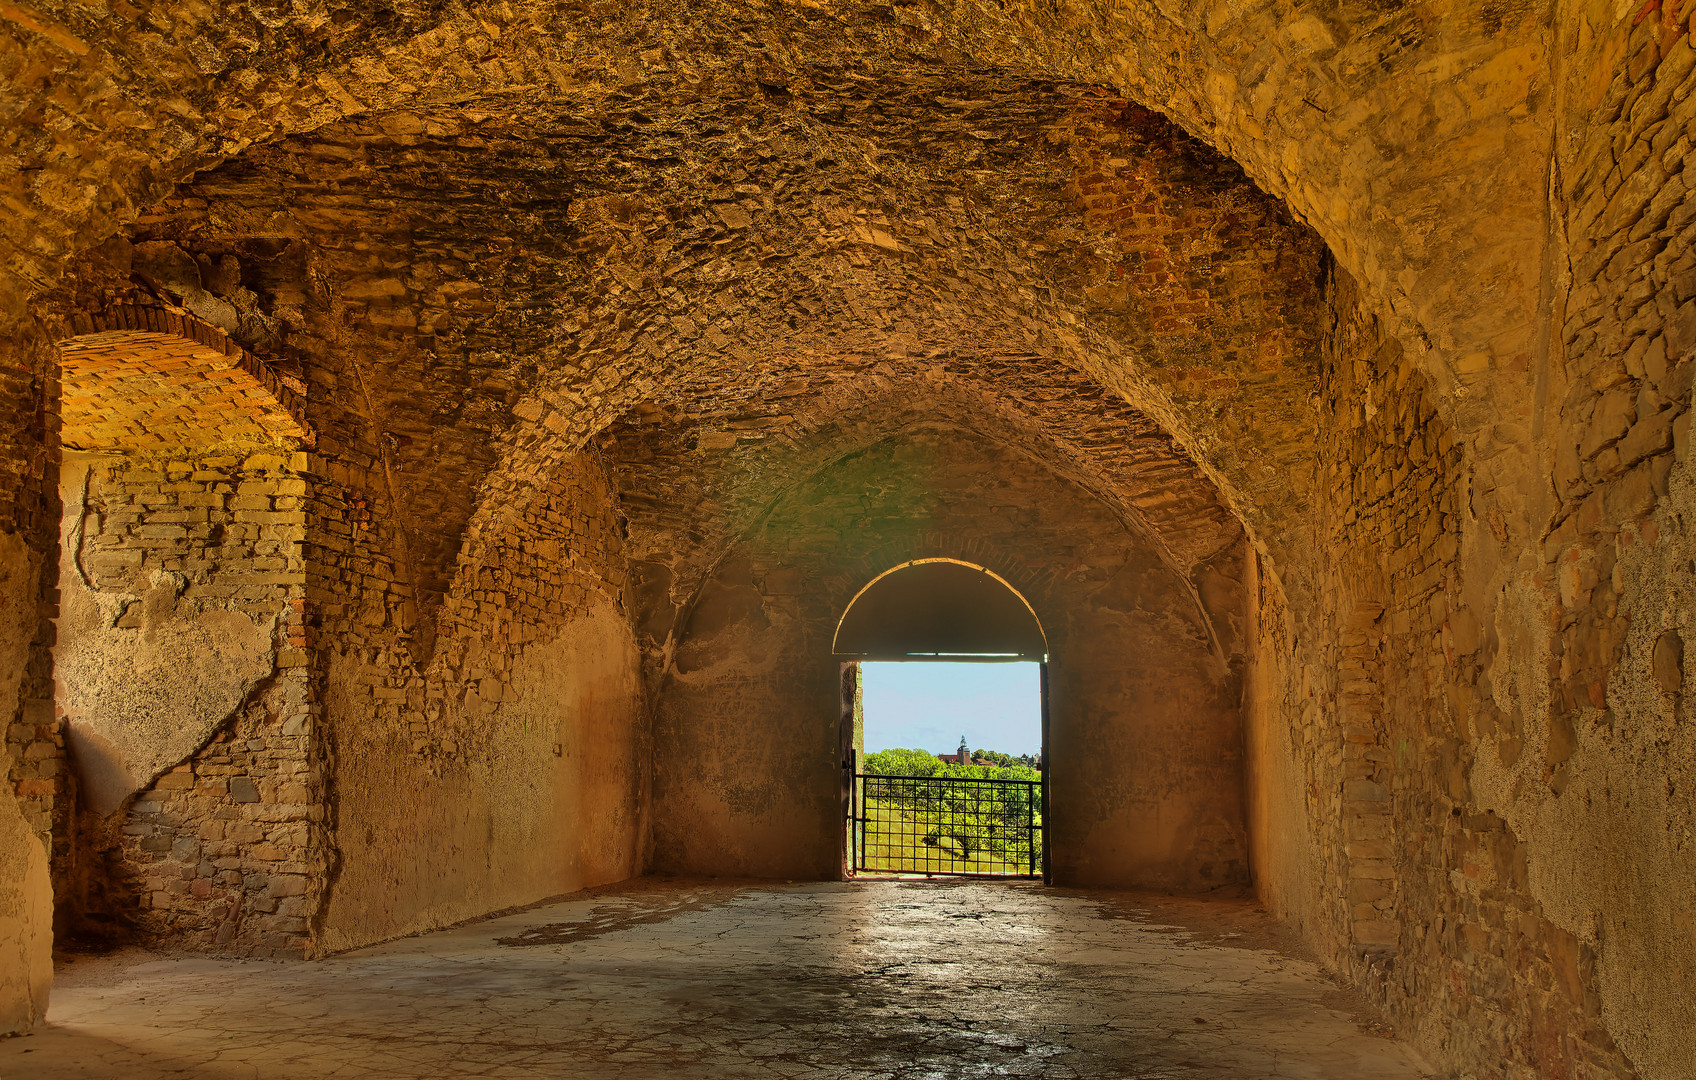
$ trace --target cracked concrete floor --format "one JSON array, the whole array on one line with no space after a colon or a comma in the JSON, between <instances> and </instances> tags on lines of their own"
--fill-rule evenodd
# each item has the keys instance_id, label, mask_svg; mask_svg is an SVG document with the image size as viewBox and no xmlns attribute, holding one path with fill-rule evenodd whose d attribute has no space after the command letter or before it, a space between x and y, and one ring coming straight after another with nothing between
<instances>
[{"instance_id":1,"label":"cracked concrete floor","mask_svg":"<svg viewBox=\"0 0 1696 1080\"><path fill-rule=\"evenodd\" d=\"M307 963L242 962L132 951L63 965L44 1032L0 1043L0 1076L8 1080L78 1078L552 1078L749 1077L1048 1078L1410 1080L1426 1076L1408 1049L1377 1032L1359 1002L1290 949L1285 931L1251 904L1046 889L1036 884L891 882L784 884L646 880L584 893L516 914Z\"/></svg>"}]
</instances>

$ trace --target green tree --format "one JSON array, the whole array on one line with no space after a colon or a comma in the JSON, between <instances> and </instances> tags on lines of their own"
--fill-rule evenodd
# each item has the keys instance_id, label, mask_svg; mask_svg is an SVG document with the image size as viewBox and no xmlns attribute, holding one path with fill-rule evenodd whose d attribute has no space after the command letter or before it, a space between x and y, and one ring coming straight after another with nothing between
<instances>
[{"instance_id":1,"label":"green tree","mask_svg":"<svg viewBox=\"0 0 1696 1080\"><path fill-rule=\"evenodd\" d=\"M927 751L916 749L892 748L865 755L863 762L863 772L889 776L934 776L943 765L935 755Z\"/></svg>"}]
</instances>

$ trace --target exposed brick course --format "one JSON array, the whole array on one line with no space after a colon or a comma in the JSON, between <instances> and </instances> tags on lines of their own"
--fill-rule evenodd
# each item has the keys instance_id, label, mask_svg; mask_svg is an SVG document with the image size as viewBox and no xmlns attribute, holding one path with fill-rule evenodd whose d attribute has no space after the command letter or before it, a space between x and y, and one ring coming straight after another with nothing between
<instances>
[{"instance_id":1,"label":"exposed brick course","mask_svg":"<svg viewBox=\"0 0 1696 1080\"><path fill-rule=\"evenodd\" d=\"M141 331L106 331L61 343L62 439L64 446L80 450L124 450L147 452L230 443L289 444L302 438L304 429L280 405L272 391L218 350L181 337Z\"/></svg>"}]
</instances>

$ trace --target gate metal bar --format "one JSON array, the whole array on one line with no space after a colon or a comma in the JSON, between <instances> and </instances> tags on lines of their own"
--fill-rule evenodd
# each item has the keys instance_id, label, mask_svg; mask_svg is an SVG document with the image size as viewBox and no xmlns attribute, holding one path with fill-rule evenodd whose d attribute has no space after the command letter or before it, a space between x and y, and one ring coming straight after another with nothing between
<instances>
[{"instance_id":1,"label":"gate metal bar","mask_svg":"<svg viewBox=\"0 0 1696 1080\"><path fill-rule=\"evenodd\" d=\"M853 768L850 807L850 851L852 870L949 876L1033 878L1043 876L1043 781L952 777L890 776L864 773Z\"/></svg>"}]
</instances>

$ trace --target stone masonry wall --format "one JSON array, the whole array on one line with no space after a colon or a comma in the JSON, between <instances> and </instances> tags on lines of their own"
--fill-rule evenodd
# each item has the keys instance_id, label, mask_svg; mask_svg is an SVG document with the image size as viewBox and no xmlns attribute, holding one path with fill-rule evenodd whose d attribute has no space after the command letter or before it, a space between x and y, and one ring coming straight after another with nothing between
<instances>
[{"instance_id":1,"label":"stone masonry wall","mask_svg":"<svg viewBox=\"0 0 1696 1080\"><path fill-rule=\"evenodd\" d=\"M1260 657L1256 659L1251 774L1261 781L1257 873L1273 906L1306 928L1331 961L1369 991L1433 1059L1470 1077L1520 1079L1635 1076L1602 1022L1595 950L1555 923L1531 886L1527 843L1475 785L1492 764L1531 756L1518 706L1498 709L1490 678L1502 678L1495 629L1480 619L1470 593L1476 545L1505 545L1505 524L1473 518L1475 475L1433 407L1431 390L1378 325L1357 308L1352 284L1340 278L1331 289L1339 320L1327 343L1323 491L1335 492L1320 509L1315 564L1283 571L1310 574L1318 612L1292 612L1262 586ZM1306 853L1279 832L1306 836ZM1286 791L1266 789L1276 776Z\"/></svg>"},{"instance_id":2,"label":"stone masonry wall","mask_svg":"<svg viewBox=\"0 0 1696 1080\"><path fill-rule=\"evenodd\" d=\"M304 647L304 454L239 447L181 457L71 455L65 468L57 704L68 728L79 792L70 856L60 863L62 923L74 935L146 940L251 955L303 955L324 876L323 773Z\"/></svg>"},{"instance_id":3,"label":"stone masonry wall","mask_svg":"<svg viewBox=\"0 0 1696 1080\"><path fill-rule=\"evenodd\" d=\"M51 957L53 892L49 864L62 856L68 805L62 729L52 709L51 649L56 600L53 584L53 523L57 520L56 477L56 385L46 336L28 321L0 340L0 724L4 724L5 776L0 793L0 1035L29 1029L45 1015L52 972Z\"/></svg>"},{"instance_id":4,"label":"stone masonry wall","mask_svg":"<svg viewBox=\"0 0 1696 1080\"><path fill-rule=\"evenodd\" d=\"M1606 708L1604 687L1621 654L1627 618L1615 610L1620 596L1609 580L1619 550L1618 531L1631 529L1666 495L1675 450L1688 444L1691 383L1696 374L1696 191L1690 190L1684 162L1696 159L1696 52L1687 10L1655 0L1615 24L1586 9L1574 22L1577 41L1599 64L1574 80L1572 109L1590 108L1569 130L1562 175L1571 281L1559 330L1565 364L1551 386L1555 502L1543 541L1544 558L1564 579L1553 709L1572 725L1585 710Z\"/></svg>"},{"instance_id":5,"label":"stone masonry wall","mask_svg":"<svg viewBox=\"0 0 1696 1080\"><path fill-rule=\"evenodd\" d=\"M1485 674L1475 718L1481 744L1470 780L1476 801L1499 816L1522 845L1526 890L1555 928L1545 939L1561 945L1584 975L1586 1024L1601 1024L1643 1076L1661 1080L1688 1076L1694 1059L1686 1033L1696 1027L1696 868L1689 792L1696 783L1696 750L1683 694L1688 615L1696 601L1685 522L1693 504L1687 481L1691 386L1696 373L1696 202L1688 172L1696 114L1696 52L1689 3L1655 1L1626 7L1590 2L1561 3L1556 18L1561 65L1550 206L1557 275L1550 288L1548 362L1536 425L1545 441L1543 496L1530 506L1523 545L1511 519L1495 596L1478 589L1471 601L1485 621ZM1561 1048L1551 1036L1544 1057L1553 1060Z\"/></svg>"}]
</instances>

